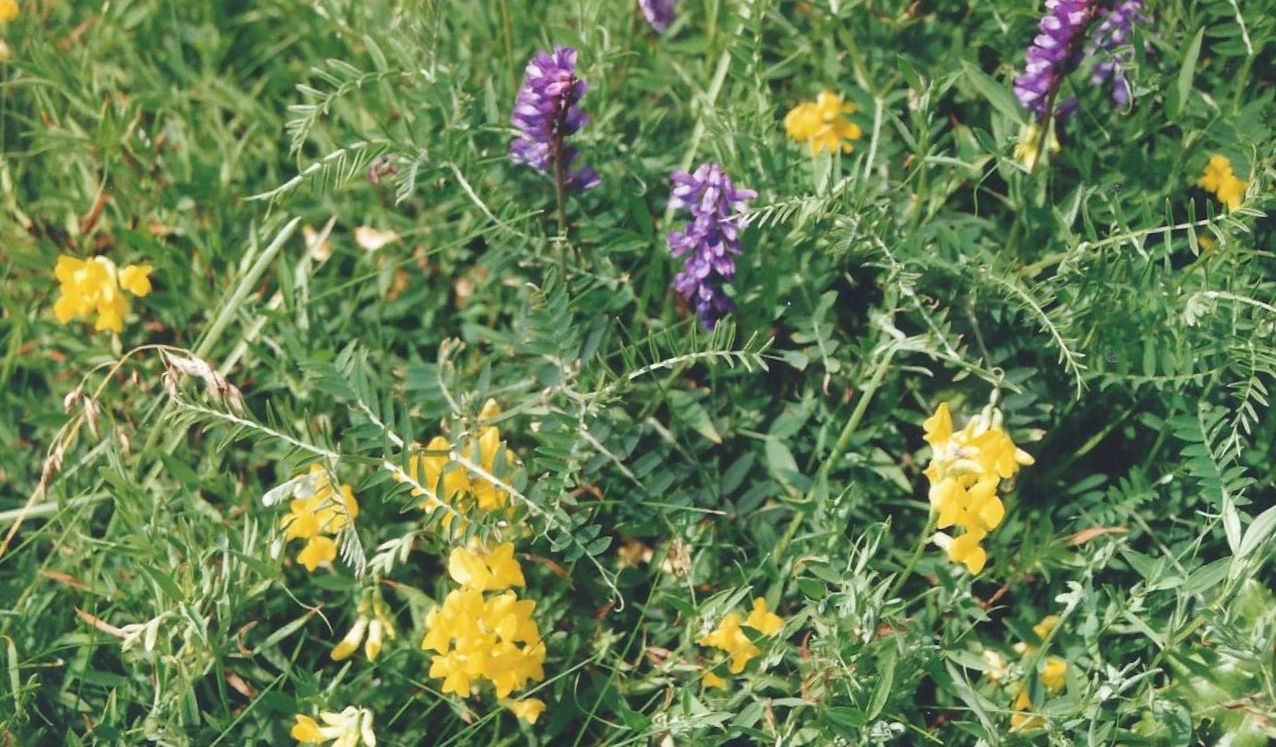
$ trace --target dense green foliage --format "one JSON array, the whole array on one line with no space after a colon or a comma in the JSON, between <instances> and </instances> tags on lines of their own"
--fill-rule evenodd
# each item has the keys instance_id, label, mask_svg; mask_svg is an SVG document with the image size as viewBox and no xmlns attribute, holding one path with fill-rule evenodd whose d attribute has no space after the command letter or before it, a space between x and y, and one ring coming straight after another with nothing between
<instances>
[{"instance_id":1,"label":"dense green foliage","mask_svg":"<svg viewBox=\"0 0 1276 747\"><path fill-rule=\"evenodd\" d=\"M1082 70L1068 84L1082 108L1059 132L1063 147L1030 172L1013 154L1025 117L1009 87L1043 10L1036 2L682 0L672 33L657 37L628 0L271 0L216 2L22 0L23 15L1 31L14 56L0 71L0 536L15 531L0 553L0 744L289 745L294 714L359 705L373 710L380 744L1204 744L1261 745L1276 737L1276 424L1267 403L1276 367L1276 227L1267 216L1276 174L1276 1L1151 0L1152 26L1136 35L1132 107L1118 112ZM428 612L447 595L449 535L392 474L440 431L464 443L489 397L501 405L500 432L516 462L497 471L515 496L520 555L548 651L540 722L524 725L486 694L465 700L443 695L420 645ZM1017 443L1035 457L1006 494L1006 522L987 538L988 566L975 579L931 543L922 421L946 400L961 424L995 398ZM710 160L757 193L733 292L741 310L708 334L671 291L669 173ZM579 49L591 124L575 138L603 186L567 200L561 235L552 181L509 160L510 112L529 56L558 44ZM362 510L333 569L307 573L263 496L315 462L353 486ZM152 264L154 285L118 336L54 319L59 254ZM700 686L712 653L699 638L761 596L787 625L724 691ZM865 134L851 155L817 154L785 138L784 112L828 88L847 97ZM367 588L380 587L400 633L378 661L329 659ZM1243 207L1229 212L1195 183L1214 153L1226 155L1250 186ZM1038 668L1050 656L1067 662L1066 688L1048 697ZM1040 718L1012 731L1016 678ZM503 517L474 514L464 532L491 537ZM1032 629L1048 614L1062 619L1042 641ZM997 683L996 656L1013 670Z\"/></svg>"}]
</instances>

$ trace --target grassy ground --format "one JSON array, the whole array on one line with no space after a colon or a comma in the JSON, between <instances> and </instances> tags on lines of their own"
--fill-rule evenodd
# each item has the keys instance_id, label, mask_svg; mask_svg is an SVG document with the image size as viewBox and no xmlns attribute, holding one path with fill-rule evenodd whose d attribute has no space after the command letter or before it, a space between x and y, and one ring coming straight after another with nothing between
<instances>
[{"instance_id":1,"label":"grassy ground","mask_svg":"<svg viewBox=\"0 0 1276 747\"><path fill-rule=\"evenodd\" d=\"M367 708L380 744L1223 744L1262 745L1276 738L1275 422L1267 405L1276 365L1276 284L1273 221L1276 6L1271 0L1153 0L1129 50L1133 102L1122 111L1079 70L1063 88L1081 106L1032 170L1014 152L1028 119L1010 89L1044 8L1025 2L683 0L669 34L655 34L630 0L568 2L27 0L0 33L11 52L0 78L0 744L290 744L297 715ZM514 717L487 683L462 699L430 670L441 656L420 646L458 580L452 552L513 542L544 647L544 675L511 695L547 704L535 725ZM922 425L946 401L959 428L995 403L1004 432L1036 461L997 486L1006 514L983 543L989 562L976 576L938 547L924 469L939 458ZM756 191L731 292L740 309L709 334L669 285L680 268L665 240L688 219L668 206L671 171L718 162L739 186ZM510 160L511 112L529 57L557 45L578 48L591 123L572 139L603 184L559 201L552 180ZM154 290L132 304L120 334L55 318L62 255L150 266ZM311 465L358 496L359 516L331 538L340 557L309 572L283 527ZM855 105L853 153L819 154L785 136L784 114L829 89ZM375 600L398 633L377 657L332 661L331 650ZM1197 184L1214 154L1228 157L1247 191L1231 210ZM704 644L759 597L784 623L741 628L730 649ZM450 512L426 512L404 476L429 493L469 479ZM445 470L426 480L419 447L443 433L452 446L425 452ZM758 654L738 673L725 660L753 645ZM484 512L480 493L507 506Z\"/></svg>"}]
</instances>

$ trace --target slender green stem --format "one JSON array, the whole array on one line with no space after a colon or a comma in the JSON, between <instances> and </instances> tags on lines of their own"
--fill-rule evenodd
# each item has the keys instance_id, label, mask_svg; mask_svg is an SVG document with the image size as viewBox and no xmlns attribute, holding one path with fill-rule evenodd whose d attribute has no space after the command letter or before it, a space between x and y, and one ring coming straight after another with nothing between
<instances>
[{"instance_id":1,"label":"slender green stem","mask_svg":"<svg viewBox=\"0 0 1276 747\"><path fill-rule=\"evenodd\" d=\"M815 498L818 489L827 489L828 475L845 454L855 433L867 410L869 404L882 383L898 349L893 344L887 350L864 389L856 406L828 456L819 469L805 500L776 549L776 557L780 557L799 532L810 512L809 505Z\"/></svg>"},{"instance_id":2,"label":"slender green stem","mask_svg":"<svg viewBox=\"0 0 1276 747\"><path fill-rule=\"evenodd\" d=\"M517 65L514 57L513 36L508 0L500 0L504 43L511 89L517 87Z\"/></svg>"},{"instance_id":3,"label":"slender green stem","mask_svg":"<svg viewBox=\"0 0 1276 747\"><path fill-rule=\"evenodd\" d=\"M566 245L567 241L567 224L565 208L566 198L563 149L564 148L560 135L554 139L554 170L555 192L557 211L558 236L556 241L560 268L563 282L567 281Z\"/></svg>"},{"instance_id":4,"label":"slender green stem","mask_svg":"<svg viewBox=\"0 0 1276 747\"><path fill-rule=\"evenodd\" d=\"M902 588L907 579L911 577L924 552L930 536L936 525L936 515L932 512L925 528L919 535L917 542L902 572L897 576L886 598L894 597Z\"/></svg>"}]
</instances>

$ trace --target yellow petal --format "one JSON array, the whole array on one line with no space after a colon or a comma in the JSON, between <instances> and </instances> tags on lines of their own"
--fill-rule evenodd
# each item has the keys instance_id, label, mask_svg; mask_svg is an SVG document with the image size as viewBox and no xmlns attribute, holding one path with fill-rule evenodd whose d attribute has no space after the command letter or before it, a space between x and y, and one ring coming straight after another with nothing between
<instances>
[{"instance_id":1,"label":"yellow petal","mask_svg":"<svg viewBox=\"0 0 1276 747\"><path fill-rule=\"evenodd\" d=\"M119 283L120 287L138 297L143 297L151 293L152 287L149 276L153 268L148 264L128 266L122 269L119 274Z\"/></svg>"},{"instance_id":2,"label":"yellow petal","mask_svg":"<svg viewBox=\"0 0 1276 747\"><path fill-rule=\"evenodd\" d=\"M492 420L499 416L502 412L497 402L493 399L488 399L481 410L478 417L480 421L487 421Z\"/></svg>"},{"instance_id":3,"label":"yellow petal","mask_svg":"<svg viewBox=\"0 0 1276 747\"><path fill-rule=\"evenodd\" d=\"M112 304L110 305L104 305L99 307L99 316L95 326L95 331L109 331L118 334L122 332L123 328L123 316L127 309L121 310L118 305Z\"/></svg>"},{"instance_id":4,"label":"yellow petal","mask_svg":"<svg viewBox=\"0 0 1276 747\"><path fill-rule=\"evenodd\" d=\"M1067 662L1060 658L1052 656L1047 658L1041 677L1041 681L1048 691L1053 694L1062 690L1066 684L1066 674L1068 667Z\"/></svg>"},{"instance_id":5,"label":"yellow petal","mask_svg":"<svg viewBox=\"0 0 1276 747\"><path fill-rule=\"evenodd\" d=\"M342 661L348 659L358 648L364 637L369 621L361 616L342 640L333 650L330 655L333 661Z\"/></svg>"},{"instance_id":6,"label":"yellow petal","mask_svg":"<svg viewBox=\"0 0 1276 747\"><path fill-rule=\"evenodd\" d=\"M331 563L336 557L336 546L331 538L320 536L310 538L305 546L296 559L312 573L322 564Z\"/></svg>"},{"instance_id":7,"label":"yellow petal","mask_svg":"<svg viewBox=\"0 0 1276 747\"><path fill-rule=\"evenodd\" d=\"M56 302L54 308L55 316L61 324L66 324L79 314L78 305L76 299L64 293Z\"/></svg>"},{"instance_id":8,"label":"yellow petal","mask_svg":"<svg viewBox=\"0 0 1276 747\"><path fill-rule=\"evenodd\" d=\"M779 616L769 611L765 598L758 598L753 601L752 611L748 617L745 624L766 635L771 636L777 634L783 628L784 622Z\"/></svg>"},{"instance_id":9,"label":"yellow petal","mask_svg":"<svg viewBox=\"0 0 1276 747\"><path fill-rule=\"evenodd\" d=\"M1033 631L1042 642L1050 636L1053 631L1058 627L1062 620L1060 616L1052 614L1045 617L1037 624L1033 626Z\"/></svg>"},{"instance_id":10,"label":"yellow petal","mask_svg":"<svg viewBox=\"0 0 1276 747\"><path fill-rule=\"evenodd\" d=\"M291 730L291 736L295 739L303 743L316 744L325 741L318 724L312 717L298 714L295 718L296 721Z\"/></svg>"},{"instance_id":11,"label":"yellow petal","mask_svg":"<svg viewBox=\"0 0 1276 747\"><path fill-rule=\"evenodd\" d=\"M84 261L65 255L61 255L58 259L54 272L55 278L62 283L69 283L74 281L76 273L84 268L85 262Z\"/></svg>"},{"instance_id":12,"label":"yellow petal","mask_svg":"<svg viewBox=\"0 0 1276 747\"><path fill-rule=\"evenodd\" d=\"M501 589L511 587L525 587L526 583L520 565L514 556L514 547L512 543L504 543L496 548L485 561L490 569L493 581L492 589Z\"/></svg>"},{"instance_id":13,"label":"yellow petal","mask_svg":"<svg viewBox=\"0 0 1276 747\"><path fill-rule=\"evenodd\" d=\"M546 705L542 700L534 698L530 698L514 702L506 702L504 706L513 713L520 719L530 724L535 724L541 715L546 709Z\"/></svg>"},{"instance_id":14,"label":"yellow petal","mask_svg":"<svg viewBox=\"0 0 1276 747\"><path fill-rule=\"evenodd\" d=\"M454 548L449 556L448 571L452 579L463 587L473 588L481 591L491 589L492 578L483 559L463 548Z\"/></svg>"},{"instance_id":15,"label":"yellow petal","mask_svg":"<svg viewBox=\"0 0 1276 747\"><path fill-rule=\"evenodd\" d=\"M365 649L365 653L369 661L375 662L381 653L383 644L383 623L378 619L374 619L370 624Z\"/></svg>"},{"instance_id":16,"label":"yellow petal","mask_svg":"<svg viewBox=\"0 0 1276 747\"><path fill-rule=\"evenodd\" d=\"M924 421L925 439L932 447L938 447L948 442L952 435L952 420L948 404L945 402L940 404L933 415Z\"/></svg>"}]
</instances>

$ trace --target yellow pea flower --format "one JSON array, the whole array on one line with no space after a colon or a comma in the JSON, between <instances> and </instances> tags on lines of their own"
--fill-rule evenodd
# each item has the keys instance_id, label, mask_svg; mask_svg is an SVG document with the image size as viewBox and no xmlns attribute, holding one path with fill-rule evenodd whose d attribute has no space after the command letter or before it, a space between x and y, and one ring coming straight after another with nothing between
<instances>
[{"instance_id":1,"label":"yellow pea flower","mask_svg":"<svg viewBox=\"0 0 1276 747\"><path fill-rule=\"evenodd\" d=\"M306 544L296 559L312 573L321 566L330 564L337 556L337 547L332 538L358 517L359 506L350 485L342 485L339 491L334 489L325 470L320 464L311 465L309 473L309 487L312 491L309 496L295 499L290 502L290 512L280 519L286 541L301 539L306 540Z\"/></svg>"},{"instance_id":2,"label":"yellow pea flower","mask_svg":"<svg viewBox=\"0 0 1276 747\"><path fill-rule=\"evenodd\" d=\"M531 698L518 701L507 701L502 704L520 719L530 724L535 724L541 715L546 709L546 704L541 699Z\"/></svg>"},{"instance_id":3,"label":"yellow pea flower","mask_svg":"<svg viewBox=\"0 0 1276 747\"><path fill-rule=\"evenodd\" d=\"M742 626L747 626L766 636L774 636L782 630L784 622L782 618L769 611L765 599L759 598L753 601L752 610L746 619L734 611L727 613L717 627L699 640L700 645L716 648L729 656L728 668L731 674L741 674L751 660L763 653L744 631ZM717 687L720 681L724 689L726 683L711 672L705 674L705 685Z\"/></svg>"},{"instance_id":4,"label":"yellow pea flower","mask_svg":"<svg viewBox=\"0 0 1276 747\"><path fill-rule=\"evenodd\" d=\"M1062 621L1062 618L1056 614L1052 614L1045 617L1032 628L1039 639L1043 641L1049 637Z\"/></svg>"},{"instance_id":5,"label":"yellow pea flower","mask_svg":"<svg viewBox=\"0 0 1276 747\"><path fill-rule=\"evenodd\" d=\"M954 432L951 413L947 403L940 403L933 414L923 422L924 439L931 447L931 460L924 473L929 483L928 496L937 529L957 527L965 531L955 538L941 532L935 535L934 541L945 549L953 562L964 564L972 575L978 575L986 565L987 555L980 543L1005 520L1005 506L997 493L1002 481L1014 478L1020 468L1034 463L1033 458L1017 446L1003 429L1001 413L991 406L959 431Z\"/></svg>"},{"instance_id":6,"label":"yellow pea flower","mask_svg":"<svg viewBox=\"0 0 1276 747\"><path fill-rule=\"evenodd\" d=\"M54 306L54 313L59 322L66 324L79 317L97 315L95 330L122 333L124 317L128 314L129 304L124 291L140 298L148 295L152 289L149 277L152 270L150 265L128 266L120 270L109 258L98 256L83 261L63 254L59 259L53 272L60 285L60 295Z\"/></svg>"},{"instance_id":7,"label":"yellow pea flower","mask_svg":"<svg viewBox=\"0 0 1276 747\"><path fill-rule=\"evenodd\" d=\"M797 142L809 144L812 152L817 153L822 151L850 153L855 149L850 141L861 139L863 133L860 127L843 116L856 112L853 104L843 102L839 94L827 90L820 93L815 102L802 102L786 114L784 121L786 132L790 138Z\"/></svg>"},{"instance_id":8,"label":"yellow pea flower","mask_svg":"<svg viewBox=\"0 0 1276 747\"><path fill-rule=\"evenodd\" d=\"M392 639L396 638L397 633L388 607L380 596L379 589L375 588L365 591L357 607L356 621L345 637L334 648L330 655L332 660L341 661L349 659L363 643L368 661L375 662L380 655L386 638Z\"/></svg>"},{"instance_id":9,"label":"yellow pea flower","mask_svg":"<svg viewBox=\"0 0 1276 747\"><path fill-rule=\"evenodd\" d=\"M480 555L463 548L454 548L449 557L448 570L452 579L465 588L472 588L482 591L494 591L512 587L525 587L526 583L520 565L514 557L514 547L512 543L503 543L486 556Z\"/></svg>"},{"instance_id":10,"label":"yellow pea flower","mask_svg":"<svg viewBox=\"0 0 1276 747\"><path fill-rule=\"evenodd\" d=\"M756 598L752 604L752 610L744 623L765 635L772 636L780 632L784 624L783 618L769 611L765 598Z\"/></svg>"},{"instance_id":11,"label":"yellow pea flower","mask_svg":"<svg viewBox=\"0 0 1276 747\"><path fill-rule=\"evenodd\" d=\"M361 743L367 747L375 747L377 742L373 729L373 714L369 709L350 706L340 712L325 711L320 713L320 722L309 716L297 713L291 732L292 738L304 744L319 744L332 741L331 747L355 747Z\"/></svg>"},{"instance_id":12,"label":"yellow pea flower","mask_svg":"<svg viewBox=\"0 0 1276 747\"><path fill-rule=\"evenodd\" d=\"M431 439L424 447L418 447L420 453L410 457L407 476L397 476L398 481L410 480L420 486L412 489L413 495L427 496L422 508L429 512L446 510L441 522L445 529L451 529L457 514L474 509L484 512L492 512L504 509L509 505L509 495L487 477L453 462L450 455L456 445L440 434ZM484 424L500 415L500 407L490 399L479 413L480 428L476 439L466 444L461 457L491 476L496 476L498 454L503 452L505 465L510 466L517 462L506 446L496 425Z\"/></svg>"},{"instance_id":13,"label":"yellow pea flower","mask_svg":"<svg viewBox=\"0 0 1276 747\"><path fill-rule=\"evenodd\" d=\"M727 680L711 671L705 671L702 680L703 686L707 689L720 689L725 690L728 686Z\"/></svg>"},{"instance_id":14,"label":"yellow pea flower","mask_svg":"<svg viewBox=\"0 0 1276 747\"><path fill-rule=\"evenodd\" d=\"M972 575L978 575L986 565L987 559L987 554L980 544L987 534L984 530L978 528L970 529L950 542L947 550L949 558L952 562L964 564Z\"/></svg>"},{"instance_id":15,"label":"yellow pea flower","mask_svg":"<svg viewBox=\"0 0 1276 747\"><path fill-rule=\"evenodd\" d=\"M443 680L442 692L468 698L484 679L492 684L498 698L504 698L532 681L543 681L546 652L538 627L532 617L536 602L519 599L515 592L509 590L486 599L480 589L464 587L449 593L442 604L431 610L426 619L426 634L421 647L435 653L430 670L430 677Z\"/></svg>"},{"instance_id":16,"label":"yellow pea flower","mask_svg":"<svg viewBox=\"0 0 1276 747\"><path fill-rule=\"evenodd\" d=\"M0 0L0 25L14 21L20 16L20 10L18 4L15 0Z\"/></svg>"},{"instance_id":17,"label":"yellow pea flower","mask_svg":"<svg viewBox=\"0 0 1276 747\"><path fill-rule=\"evenodd\" d=\"M1248 185L1246 181L1239 179L1235 174L1232 163L1227 157L1215 154L1210 159L1201 178L1197 180L1196 184L1203 189L1214 194L1225 205L1229 211L1235 210L1241 206Z\"/></svg>"},{"instance_id":18,"label":"yellow pea flower","mask_svg":"<svg viewBox=\"0 0 1276 747\"><path fill-rule=\"evenodd\" d=\"M1066 661L1058 657L1051 656L1046 659L1041 676L1041 681L1050 694L1055 694L1063 690L1066 684L1066 674L1068 666Z\"/></svg>"}]
</instances>

